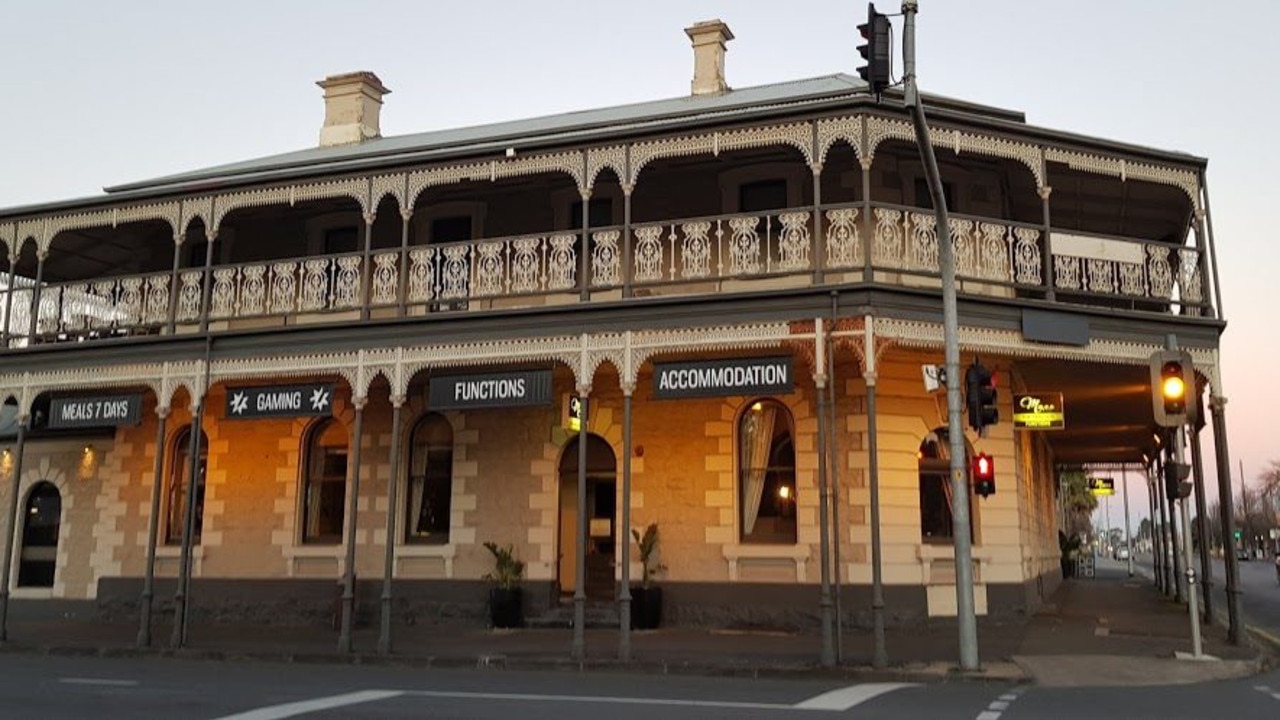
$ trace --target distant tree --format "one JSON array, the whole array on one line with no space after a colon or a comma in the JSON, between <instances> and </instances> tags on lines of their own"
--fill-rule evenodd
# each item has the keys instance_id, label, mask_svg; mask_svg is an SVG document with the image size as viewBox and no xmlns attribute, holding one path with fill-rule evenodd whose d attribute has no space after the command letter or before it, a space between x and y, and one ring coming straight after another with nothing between
<instances>
[{"instance_id":1,"label":"distant tree","mask_svg":"<svg viewBox=\"0 0 1280 720\"><path fill-rule=\"evenodd\" d=\"M1143 518L1139 524L1137 535L1137 540L1150 540L1153 535L1153 524L1150 518Z\"/></svg>"},{"instance_id":2,"label":"distant tree","mask_svg":"<svg viewBox=\"0 0 1280 720\"><path fill-rule=\"evenodd\" d=\"M1097 497L1090 493L1088 487L1087 476L1082 470L1064 471L1060 477L1063 509L1066 515L1065 531L1069 536L1074 535L1085 536L1091 529L1090 517L1098 506Z\"/></svg>"}]
</instances>

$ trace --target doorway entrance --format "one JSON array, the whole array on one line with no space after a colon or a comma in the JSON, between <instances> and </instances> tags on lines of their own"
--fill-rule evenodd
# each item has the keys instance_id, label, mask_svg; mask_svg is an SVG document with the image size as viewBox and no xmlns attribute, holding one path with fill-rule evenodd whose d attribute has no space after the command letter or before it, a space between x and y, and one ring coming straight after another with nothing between
<instances>
[{"instance_id":1,"label":"doorway entrance","mask_svg":"<svg viewBox=\"0 0 1280 720\"><path fill-rule=\"evenodd\" d=\"M29 494L25 509L17 583L21 587L52 588L54 584L58 540L60 528L61 504L60 493L53 484L43 481L36 484Z\"/></svg>"},{"instance_id":2,"label":"doorway entrance","mask_svg":"<svg viewBox=\"0 0 1280 720\"><path fill-rule=\"evenodd\" d=\"M597 435L587 434L586 482L586 511L588 534L584 587L587 597L594 599L611 599L615 598L616 496L616 457L609 443ZM562 595L576 592L579 575L576 566L576 542L578 526L578 472L580 435L567 442L560 460L559 546L558 582Z\"/></svg>"}]
</instances>

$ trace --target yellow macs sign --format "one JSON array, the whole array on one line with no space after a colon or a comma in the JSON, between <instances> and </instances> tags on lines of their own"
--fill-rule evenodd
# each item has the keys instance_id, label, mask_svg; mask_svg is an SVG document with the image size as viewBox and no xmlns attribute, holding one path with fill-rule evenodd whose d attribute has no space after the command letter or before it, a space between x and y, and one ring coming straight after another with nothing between
<instances>
[{"instance_id":1,"label":"yellow macs sign","mask_svg":"<svg viewBox=\"0 0 1280 720\"><path fill-rule=\"evenodd\" d=\"M1107 496L1114 495L1114 478L1089 477L1087 479L1089 491L1096 496Z\"/></svg>"},{"instance_id":2,"label":"yellow macs sign","mask_svg":"<svg viewBox=\"0 0 1280 720\"><path fill-rule=\"evenodd\" d=\"M1036 393L1014 394L1013 424L1015 429L1040 430L1064 429L1064 409L1062 392L1042 392Z\"/></svg>"}]
</instances>

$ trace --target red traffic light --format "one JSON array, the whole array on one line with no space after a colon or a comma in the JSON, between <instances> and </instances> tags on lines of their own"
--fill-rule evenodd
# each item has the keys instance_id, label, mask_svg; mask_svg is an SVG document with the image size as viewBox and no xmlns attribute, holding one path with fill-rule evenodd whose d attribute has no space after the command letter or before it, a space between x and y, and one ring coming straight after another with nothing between
<instances>
[{"instance_id":1,"label":"red traffic light","mask_svg":"<svg viewBox=\"0 0 1280 720\"><path fill-rule=\"evenodd\" d=\"M995 493L995 481L994 460L989 454L982 452L973 457L971 471L975 494L985 497Z\"/></svg>"}]
</instances>

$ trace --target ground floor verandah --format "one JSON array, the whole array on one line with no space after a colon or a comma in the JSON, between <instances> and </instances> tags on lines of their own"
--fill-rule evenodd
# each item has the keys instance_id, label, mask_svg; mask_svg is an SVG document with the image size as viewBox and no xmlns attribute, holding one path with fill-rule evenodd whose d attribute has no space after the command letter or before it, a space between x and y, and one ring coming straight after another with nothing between
<instances>
[{"instance_id":1,"label":"ground floor verandah","mask_svg":"<svg viewBox=\"0 0 1280 720\"><path fill-rule=\"evenodd\" d=\"M865 625L870 611L870 480L879 482L886 612L894 623L955 614L955 571L947 535L950 498L936 466L946 405L920 382L920 365L942 361L928 325L836 323L811 322L621 335L593 344L587 336L442 348L360 352L353 357L277 357L158 368L134 367L56 387L29 382L17 394L30 414L35 394L148 387L138 423L93 435L32 437L16 451L20 516L48 515L56 497L56 528L37 553L29 522L14 534L12 596L94 600L110 614L136 612L149 571L158 579L150 594L157 613L168 612L178 578L190 574L191 618L198 622L252 619L304 625L333 619L338 580L346 581L346 628L387 615L396 626L428 622L482 623L493 560L482 543L508 544L524 563L528 615L550 612L578 589L579 567L585 567L584 595L610 603L626 578L638 581L644 572L628 531L656 523L661 531L654 579L664 588L667 624L738 628L812 628L820 621L826 559L844 621ZM992 455L1003 472L997 494L972 504L977 609L984 615L1026 614L1052 592L1059 576L1053 451L1038 434L1014 432L1006 423L968 444ZM693 363L675 371L760 359L786 360L788 383L663 398L662 363ZM448 407L433 401L433 381L464 377L496 383L537 371L550 385L539 403ZM333 403L328 413L232 418L235 395L249 388L331 385ZM968 347L1018 380L1019 347L996 347L989 337ZM52 554L48 584L23 582L23 559ZM573 428L575 399L587 399L586 444ZM179 541L192 537L189 555Z\"/></svg>"}]
</instances>

